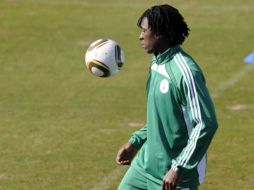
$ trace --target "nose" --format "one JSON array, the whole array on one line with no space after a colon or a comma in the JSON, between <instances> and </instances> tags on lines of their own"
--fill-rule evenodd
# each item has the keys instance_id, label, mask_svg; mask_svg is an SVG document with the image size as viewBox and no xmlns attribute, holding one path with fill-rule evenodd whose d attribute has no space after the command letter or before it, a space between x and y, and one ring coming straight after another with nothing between
<instances>
[{"instance_id":1,"label":"nose","mask_svg":"<svg viewBox=\"0 0 254 190\"><path fill-rule=\"evenodd\" d=\"M142 31L139 36L139 40L143 40L144 39L142 33Z\"/></svg>"}]
</instances>

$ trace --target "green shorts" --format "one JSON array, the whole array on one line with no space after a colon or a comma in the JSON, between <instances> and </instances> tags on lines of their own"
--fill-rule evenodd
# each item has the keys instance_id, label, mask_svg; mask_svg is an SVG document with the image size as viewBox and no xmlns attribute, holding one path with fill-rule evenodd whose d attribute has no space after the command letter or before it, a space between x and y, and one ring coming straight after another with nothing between
<instances>
[{"instance_id":1,"label":"green shorts","mask_svg":"<svg viewBox=\"0 0 254 190\"><path fill-rule=\"evenodd\" d=\"M151 179L146 178L145 175L143 175L134 168L130 166L119 185L118 190L162 190L162 185L150 180ZM191 187L189 188L180 188L182 189L177 188L176 190L198 190L198 187Z\"/></svg>"}]
</instances>

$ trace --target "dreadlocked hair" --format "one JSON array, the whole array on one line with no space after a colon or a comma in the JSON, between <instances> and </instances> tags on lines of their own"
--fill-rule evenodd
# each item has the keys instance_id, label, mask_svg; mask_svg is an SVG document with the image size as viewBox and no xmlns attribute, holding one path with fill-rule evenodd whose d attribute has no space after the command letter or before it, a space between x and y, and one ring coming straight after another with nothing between
<instances>
[{"instance_id":1,"label":"dreadlocked hair","mask_svg":"<svg viewBox=\"0 0 254 190\"><path fill-rule=\"evenodd\" d=\"M142 20L146 17L148 19L148 23L151 30L154 34L160 35L164 37L169 40L169 43L171 47L179 44L182 44L187 37L188 37L190 29L188 27L182 16L177 9L169 5L165 4L163 5L157 5L152 7L148 9L142 14L137 23L138 27L141 27Z\"/></svg>"}]
</instances>

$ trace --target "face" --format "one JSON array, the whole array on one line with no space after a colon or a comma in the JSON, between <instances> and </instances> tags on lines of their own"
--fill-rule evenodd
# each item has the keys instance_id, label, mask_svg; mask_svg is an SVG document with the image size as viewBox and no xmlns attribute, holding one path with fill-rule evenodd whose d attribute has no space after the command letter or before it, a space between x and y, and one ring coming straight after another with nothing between
<instances>
[{"instance_id":1,"label":"face","mask_svg":"<svg viewBox=\"0 0 254 190\"><path fill-rule=\"evenodd\" d=\"M148 21L147 17L144 17L141 23L140 29L141 27L141 32L139 38L140 41L142 46L145 50L148 53L152 53L156 54L156 53L158 50L159 37L156 35L150 30Z\"/></svg>"}]
</instances>

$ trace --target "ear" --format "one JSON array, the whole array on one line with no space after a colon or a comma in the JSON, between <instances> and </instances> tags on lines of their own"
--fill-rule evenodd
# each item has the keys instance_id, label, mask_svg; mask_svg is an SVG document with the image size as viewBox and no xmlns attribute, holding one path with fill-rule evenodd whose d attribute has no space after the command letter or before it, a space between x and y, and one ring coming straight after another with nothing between
<instances>
[{"instance_id":1,"label":"ear","mask_svg":"<svg viewBox=\"0 0 254 190\"><path fill-rule=\"evenodd\" d=\"M156 35L154 35L156 39L160 39L162 36L160 34L156 33L154 34Z\"/></svg>"}]
</instances>

